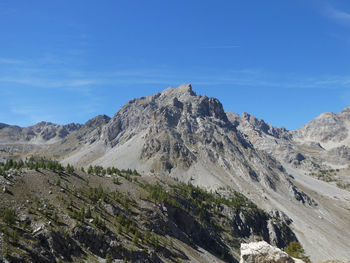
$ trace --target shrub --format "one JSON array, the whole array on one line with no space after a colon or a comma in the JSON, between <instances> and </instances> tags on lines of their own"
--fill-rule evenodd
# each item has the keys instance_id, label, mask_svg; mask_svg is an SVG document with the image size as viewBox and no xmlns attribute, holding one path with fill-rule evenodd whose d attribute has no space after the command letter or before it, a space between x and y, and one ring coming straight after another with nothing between
<instances>
[{"instance_id":1,"label":"shrub","mask_svg":"<svg viewBox=\"0 0 350 263\"><path fill-rule=\"evenodd\" d=\"M107 253L106 258L106 263L112 263L113 261L113 259L111 253Z\"/></svg>"},{"instance_id":2,"label":"shrub","mask_svg":"<svg viewBox=\"0 0 350 263\"><path fill-rule=\"evenodd\" d=\"M4 222L8 225L14 225L17 219L17 218L16 214L14 210L9 208L4 208L1 212L1 217Z\"/></svg>"},{"instance_id":3,"label":"shrub","mask_svg":"<svg viewBox=\"0 0 350 263\"><path fill-rule=\"evenodd\" d=\"M285 252L288 254L292 257L296 258L301 259L307 263L311 262L309 258L305 254L305 252L302 246L299 242L293 241L285 248Z\"/></svg>"}]
</instances>

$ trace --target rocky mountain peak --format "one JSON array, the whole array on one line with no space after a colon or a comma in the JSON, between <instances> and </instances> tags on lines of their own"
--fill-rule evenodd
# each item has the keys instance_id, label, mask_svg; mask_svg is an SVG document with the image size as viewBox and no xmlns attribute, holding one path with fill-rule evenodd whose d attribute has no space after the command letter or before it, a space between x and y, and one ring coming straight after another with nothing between
<instances>
[{"instance_id":1,"label":"rocky mountain peak","mask_svg":"<svg viewBox=\"0 0 350 263\"><path fill-rule=\"evenodd\" d=\"M350 200L350 196L347 192L337 188L336 183L341 182L346 188L347 181L335 181L330 184L319 182L320 177L328 166L322 164L325 160L327 164L346 165L345 170L329 172L329 179L345 178L350 157L350 106L339 113L326 113L296 131L289 131L284 128L278 128L248 113L240 115L226 112L218 99L196 94L190 85L182 85L177 88L169 88L159 93L149 96L131 100L118 111L112 119L105 115L98 116L90 120L83 125L77 124L58 125L44 122L28 127L9 126L0 123L0 161L17 156L47 156L61 159L63 164L73 164L79 167L98 165L106 168L113 166L122 169L134 169L147 176L147 180L158 177L163 179L171 177L216 191L223 196L232 194L231 190L236 190L249 197L267 211L280 208L288 217L279 213L272 213L271 221L257 221L253 224L263 231L264 235L272 233L268 241L279 243L272 220L282 218L286 225L292 224L302 236L298 236L301 242L306 244L307 251L316 259L339 256L344 258L350 254L342 251L348 251L350 234L345 232L350 215L344 207L333 205L334 200ZM234 233L241 232L246 236L256 232L245 226L248 218L224 208L225 216L232 214ZM320 242L315 245L314 238L319 238ZM341 248L334 251L334 244Z\"/></svg>"},{"instance_id":2,"label":"rocky mountain peak","mask_svg":"<svg viewBox=\"0 0 350 263\"><path fill-rule=\"evenodd\" d=\"M192 89L192 88L191 84L184 84L182 85L181 85L176 88L174 88L170 87L162 92L162 95L165 96L181 96L183 95L196 96L196 94Z\"/></svg>"},{"instance_id":3,"label":"rocky mountain peak","mask_svg":"<svg viewBox=\"0 0 350 263\"><path fill-rule=\"evenodd\" d=\"M102 125L107 124L110 120L111 118L109 116L105 115L99 115L95 117L86 122L85 125L88 127L98 127Z\"/></svg>"},{"instance_id":4,"label":"rocky mountain peak","mask_svg":"<svg viewBox=\"0 0 350 263\"><path fill-rule=\"evenodd\" d=\"M343 113L350 112L350 106L346 107L342 110Z\"/></svg>"},{"instance_id":5,"label":"rocky mountain peak","mask_svg":"<svg viewBox=\"0 0 350 263\"><path fill-rule=\"evenodd\" d=\"M9 125L4 123L0 123L0 129L2 129L9 126Z\"/></svg>"},{"instance_id":6,"label":"rocky mountain peak","mask_svg":"<svg viewBox=\"0 0 350 263\"><path fill-rule=\"evenodd\" d=\"M339 143L343 143L347 144L347 140L348 136L350 121L350 107L347 107L342 111L338 113L328 112L320 114L318 117L306 124L295 132L298 139L318 142L322 144L323 147L330 148L340 146Z\"/></svg>"},{"instance_id":7,"label":"rocky mountain peak","mask_svg":"<svg viewBox=\"0 0 350 263\"><path fill-rule=\"evenodd\" d=\"M288 140L291 138L291 134L288 131L288 130L283 127L275 127L261 119L257 118L253 115L250 114L246 112L243 112L240 118L239 115L235 114L229 114L229 118L232 123L236 126L244 133L249 134L249 131L254 131L261 135L261 134L265 134L276 138L282 138Z\"/></svg>"},{"instance_id":8,"label":"rocky mountain peak","mask_svg":"<svg viewBox=\"0 0 350 263\"><path fill-rule=\"evenodd\" d=\"M335 113L331 112L325 112L321 114L314 119L316 120L331 119L337 118L336 117L337 115Z\"/></svg>"},{"instance_id":9,"label":"rocky mountain peak","mask_svg":"<svg viewBox=\"0 0 350 263\"><path fill-rule=\"evenodd\" d=\"M223 125L231 125L227 117L222 105L218 99L212 98L205 96L197 95L192 89L191 85L187 84L174 88L169 88L160 93L150 96L131 100L115 114L104 130L104 136L106 143L113 146L122 140L124 135L129 139L133 135L152 127L156 126L160 129L170 129L174 128L182 130L193 131L198 129L197 118L204 119L210 118L219 122Z\"/></svg>"},{"instance_id":10,"label":"rocky mountain peak","mask_svg":"<svg viewBox=\"0 0 350 263\"><path fill-rule=\"evenodd\" d=\"M54 124L50 122L42 121L38 123L37 123L32 126L27 127L29 128L38 129L49 126L53 126Z\"/></svg>"},{"instance_id":11,"label":"rocky mountain peak","mask_svg":"<svg viewBox=\"0 0 350 263\"><path fill-rule=\"evenodd\" d=\"M162 92L160 98L161 106L167 106L174 107L181 110L183 114L188 114L195 118L199 117L201 118L212 117L227 122L227 117L225 112L221 103L218 99L196 94L192 89L192 86L189 84L185 84L175 88L169 88Z\"/></svg>"},{"instance_id":12,"label":"rocky mountain peak","mask_svg":"<svg viewBox=\"0 0 350 263\"><path fill-rule=\"evenodd\" d=\"M158 173L179 177L188 182L192 176L196 183L212 188L222 185L224 181L232 182L236 176L242 176L241 182L234 181L238 188L244 188L244 184L254 182L273 190L280 186L283 180L289 188L290 183L287 179L280 164L267 156L264 152L256 151L249 141L236 129L235 125L230 122L221 102L217 99L195 94L190 85L183 85L177 88L169 88L160 93L150 96L131 100L117 112L114 116L103 128L101 137L103 145L107 146L107 154L94 162L107 166L118 163L123 168L126 162L130 162L137 170L154 171ZM204 163L206 168L200 168L203 173L210 174L215 170L215 175L207 177L200 177L196 169L200 163ZM127 155L121 149L126 149L131 154ZM126 156L132 156L134 161L130 161ZM268 166L263 164L269 162Z\"/></svg>"}]
</instances>

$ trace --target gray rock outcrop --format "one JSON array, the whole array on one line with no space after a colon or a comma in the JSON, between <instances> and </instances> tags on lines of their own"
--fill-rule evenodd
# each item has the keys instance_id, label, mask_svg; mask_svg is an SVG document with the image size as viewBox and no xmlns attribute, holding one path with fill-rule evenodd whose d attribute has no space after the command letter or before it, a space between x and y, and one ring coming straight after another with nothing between
<instances>
[{"instance_id":1,"label":"gray rock outcrop","mask_svg":"<svg viewBox=\"0 0 350 263\"><path fill-rule=\"evenodd\" d=\"M304 261L290 257L289 255L278 248L274 247L270 245L264 241L259 242L255 242L247 244L241 244L241 258L240 263L303 263Z\"/></svg>"}]
</instances>

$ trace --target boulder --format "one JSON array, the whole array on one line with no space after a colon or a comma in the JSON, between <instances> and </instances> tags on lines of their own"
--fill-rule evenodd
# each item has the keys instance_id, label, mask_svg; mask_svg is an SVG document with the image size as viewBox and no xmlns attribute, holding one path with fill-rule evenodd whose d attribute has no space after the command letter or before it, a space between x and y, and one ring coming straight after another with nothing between
<instances>
[{"instance_id":1,"label":"boulder","mask_svg":"<svg viewBox=\"0 0 350 263\"><path fill-rule=\"evenodd\" d=\"M255 262L262 263L303 263L302 260L292 258L288 254L276 247L271 246L271 245L264 241L259 242L255 242L247 244L241 244L241 258L240 263L257 263Z\"/></svg>"}]
</instances>

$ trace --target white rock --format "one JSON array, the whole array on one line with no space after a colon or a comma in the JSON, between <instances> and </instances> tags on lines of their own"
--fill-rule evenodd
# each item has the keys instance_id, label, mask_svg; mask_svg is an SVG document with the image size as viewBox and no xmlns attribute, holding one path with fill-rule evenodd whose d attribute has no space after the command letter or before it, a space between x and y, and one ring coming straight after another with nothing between
<instances>
[{"instance_id":1,"label":"white rock","mask_svg":"<svg viewBox=\"0 0 350 263\"><path fill-rule=\"evenodd\" d=\"M41 226L39 227L33 231L33 234L35 234L42 230L44 228Z\"/></svg>"},{"instance_id":2,"label":"white rock","mask_svg":"<svg viewBox=\"0 0 350 263\"><path fill-rule=\"evenodd\" d=\"M262 263L303 263L303 261L294 259L284 252L278 248L270 245L264 241L259 242L255 242L247 244L241 244L241 258L240 263L257 263L255 262Z\"/></svg>"}]
</instances>

